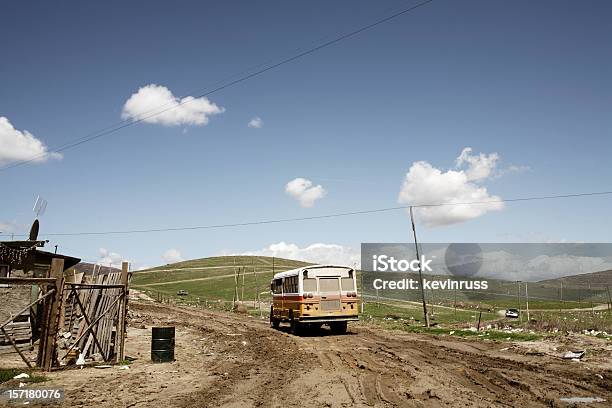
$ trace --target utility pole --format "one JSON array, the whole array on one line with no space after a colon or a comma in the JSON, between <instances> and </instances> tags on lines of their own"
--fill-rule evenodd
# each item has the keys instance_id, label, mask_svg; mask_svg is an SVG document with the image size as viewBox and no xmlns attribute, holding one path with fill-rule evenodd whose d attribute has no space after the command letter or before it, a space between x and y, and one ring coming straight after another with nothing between
<instances>
[{"instance_id":1,"label":"utility pole","mask_svg":"<svg viewBox=\"0 0 612 408\"><path fill-rule=\"evenodd\" d=\"M252 264L253 272L255 280L255 288L256 292L255 297L255 301L257 302L257 306L259 310L260 318L262 317L262 312L260 298L260 292L258 282L258 278L255 263L255 259L253 256L252 260Z\"/></svg>"},{"instance_id":2,"label":"utility pole","mask_svg":"<svg viewBox=\"0 0 612 408\"><path fill-rule=\"evenodd\" d=\"M417 238L415 225L413 212L413 208L411 205L409 209L414 239L416 253L416 257L419 261L419 281L421 292L423 310L426 327L430 326L428 313L427 306L425 298L425 292L423 283L422 270L422 266L420 261L420 257Z\"/></svg>"},{"instance_id":3,"label":"utility pole","mask_svg":"<svg viewBox=\"0 0 612 408\"><path fill-rule=\"evenodd\" d=\"M245 282L246 268L244 265L242 268L242 286L241 297L243 301L245 300L244 295Z\"/></svg>"},{"instance_id":4,"label":"utility pole","mask_svg":"<svg viewBox=\"0 0 612 408\"><path fill-rule=\"evenodd\" d=\"M454 313L456 319L457 311L457 290L455 286L454 291Z\"/></svg>"},{"instance_id":5,"label":"utility pole","mask_svg":"<svg viewBox=\"0 0 612 408\"><path fill-rule=\"evenodd\" d=\"M529 283L525 282L525 291L526 303L527 319L528 323L530 321L529 306L528 288L528 284Z\"/></svg>"},{"instance_id":6,"label":"utility pole","mask_svg":"<svg viewBox=\"0 0 612 408\"><path fill-rule=\"evenodd\" d=\"M593 296L591 288L591 283L589 279L589 296L591 308L592 315L594 315L594 309L592 296Z\"/></svg>"},{"instance_id":7,"label":"utility pole","mask_svg":"<svg viewBox=\"0 0 612 408\"><path fill-rule=\"evenodd\" d=\"M522 322L522 317L520 299L520 285L521 281L517 281L517 309L519 312L519 317Z\"/></svg>"},{"instance_id":8,"label":"utility pole","mask_svg":"<svg viewBox=\"0 0 612 408\"><path fill-rule=\"evenodd\" d=\"M236 264L235 255L233 258L234 269L235 287L233 298L232 308L233 306L234 308L238 297L238 290L237 288L238 284L238 280L236 268Z\"/></svg>"},{"instance_id":9,"label":"utility pole","mask_svg":"<svg viewBox=\"0 0 612 408\"><path fill-rule=\"evenodd\" d=\"M363 269L360 274L360 286L361 290L360 299L360 304L361 312L363 315L364 311L364 307L365 301L364 293L363 274L364 276ZM357 263L354 263L354 268L356 274L357 272Z\"/></svg>"}]
</instances>

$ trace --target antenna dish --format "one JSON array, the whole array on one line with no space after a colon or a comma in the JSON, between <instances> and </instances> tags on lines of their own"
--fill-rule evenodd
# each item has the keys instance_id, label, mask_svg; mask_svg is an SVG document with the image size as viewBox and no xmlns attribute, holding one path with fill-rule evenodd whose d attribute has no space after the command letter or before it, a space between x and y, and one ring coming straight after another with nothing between
<instances>
[{"instance_id":1,"label":"antenna dish","mask_svg":"<svg viewBox=\"0 0 612 408\"><path fill-rule=\"evenodd\" d=\"M38 219L35 219L32 225L29 236L29 240L32 241L36 241L38 237L39 231L39 223Z\"/></svg>"}]
</instances>

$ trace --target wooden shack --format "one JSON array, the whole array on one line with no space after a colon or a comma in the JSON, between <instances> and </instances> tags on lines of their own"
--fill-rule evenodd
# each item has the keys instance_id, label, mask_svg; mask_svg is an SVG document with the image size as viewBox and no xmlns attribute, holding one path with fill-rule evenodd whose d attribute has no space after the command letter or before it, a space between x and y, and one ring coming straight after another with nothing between
<instances>
[{"instance_id":1,"label":"wooden shack","mask_svg":"<svg viewBox=\"0 0 612 408\"><path fill-rule=\"evenodd\" d=\"M38 285L27 285L7 284L1 283L0 288L0 323L12 319L14 320L3 328L20 348L31 348L34 342L39 339L41 328L43 311L41 305L37 304L24 311L22 310L34 300L38 298L40 289ZM64 260L64 272L81 262L79 258L39 250L45 245L46 241L1 241L0 246L0 278L45 278L49 276L53 258ZM14 348L7 337L0 333L0 352L13 352Z\"/></svg>"}]
</instances>

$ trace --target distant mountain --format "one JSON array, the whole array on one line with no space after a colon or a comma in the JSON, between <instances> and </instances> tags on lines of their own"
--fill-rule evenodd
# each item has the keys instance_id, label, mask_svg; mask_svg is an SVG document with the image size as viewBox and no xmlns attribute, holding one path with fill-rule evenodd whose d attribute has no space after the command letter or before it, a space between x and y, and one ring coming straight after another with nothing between
<instances>
[{"instance_id":1,"label":"distant mountain","mask_svg":"<svg viewBox=\"0 0 612 408\"><path fill-rule=\"evenodd\" d=\"M544 280L537 282L546 286L555 287L559 288L562 284L567 287L579 287L588 288L590 283L592 289L605 289L607 286L612 287L612 270L589 273L566 276L560 278Z\"/></svg>"}]
</instances>

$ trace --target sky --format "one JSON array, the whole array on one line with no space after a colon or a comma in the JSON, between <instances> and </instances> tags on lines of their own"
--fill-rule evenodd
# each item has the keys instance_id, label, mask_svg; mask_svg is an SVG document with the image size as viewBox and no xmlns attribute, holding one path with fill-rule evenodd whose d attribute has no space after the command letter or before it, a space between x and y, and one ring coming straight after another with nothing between
<instances>
[{"instance_id":1,"label":"sky","mask_svg":"<svg viewBox=\"0 0 612 408\"><path fill-rule=\"evenodd\" d=\"M612 190L609 158L612 151L612 54L610 50L612 3L604 1L434 2L271 71L198 99L204 92L416 4L410 1L220 2L12 2L4 4L0 22L0 167L35 158L22 166L0 170L0 229L6 238L27 232L34 217L32 205L39 194L49 202L41 221L41 237L61 252L104 263L129 260L135 269L181 260L222 254L247 253L352 262L358 259L360 242L406 242L412 239L409 216L402 210L318 220L231 228L120 235L51 236L45 234L182 227L304 217L425 203L484 201L488 204L420 209L416 213L419 240L426 242L609 242L611 196L505 203L510 198ZM57 154L54 148L119 123L133 123L116 132Z\"/></svg>"}]
</instances>

